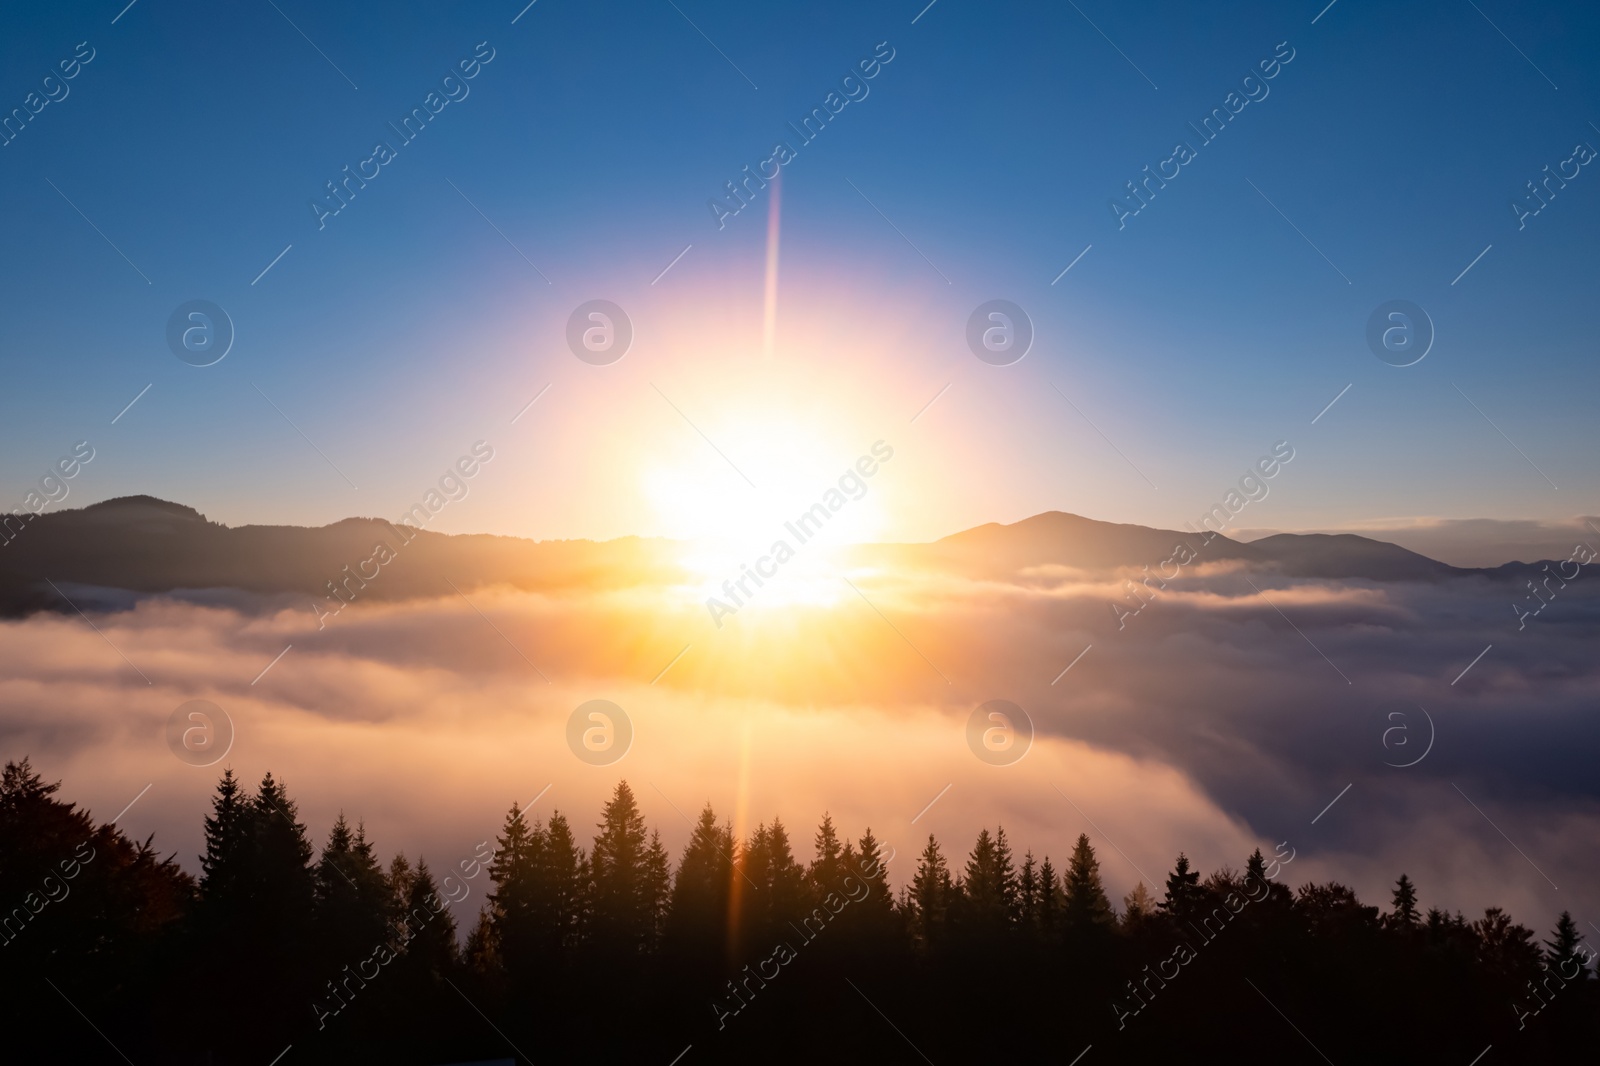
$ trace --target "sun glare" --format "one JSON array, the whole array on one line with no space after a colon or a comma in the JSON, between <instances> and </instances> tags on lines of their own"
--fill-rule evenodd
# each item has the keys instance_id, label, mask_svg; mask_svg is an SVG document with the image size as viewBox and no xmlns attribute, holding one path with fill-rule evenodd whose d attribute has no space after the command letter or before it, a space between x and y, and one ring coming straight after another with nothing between
<instances>
[{"instance_id":1,"label":"sun glare","mask_svg":"<svg viewBox=\"0 0 1600 1066\"><path fill-rule=\"evenodd\" d=\"M766 575L757 587L746 582L752 603L833 605L847 589L838 555L840 548L873 540L885 525L882 504L854 465L871 444L831 439L827 429L783 411L767 411L742 415L716 428L717 449L697 440L693 446L653 458L641 471L641 489L654 508L662 535L685 542L680 561L695 580L685 591L697 599L724 595L723 582L736 583L753 569ZM806 515L826 513L826 520L801 521Z\"/></svg>"}]
</instances>

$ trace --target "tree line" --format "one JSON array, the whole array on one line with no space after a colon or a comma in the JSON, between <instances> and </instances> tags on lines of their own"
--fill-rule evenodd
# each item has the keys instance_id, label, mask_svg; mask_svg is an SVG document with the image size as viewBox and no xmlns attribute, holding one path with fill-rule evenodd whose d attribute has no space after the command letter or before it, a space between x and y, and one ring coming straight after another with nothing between
<instances>
[{"instance_id":1,"label":"tree line","mask_svg":"<svg viewBox=\"0 0 1600 1066\"><path fill-rule=\"evenodd\" d=\"M1071 1058L1091 1046L1131 1063L1233 1049L1246 1037L1303 1059L1313 1050L1336 1061L1469 1060L1489 1044L1524 1062L1588 1045L1600 1031L1600 985L1577 922L1563 911L1544 940L1495 906L1476 919L1421 905L1417 887L1402 873L1385 907L1364 903L1342 883L1283 884L1287 861L1255 853L1204 877L1181 852L1162 886L1139 884L1114 907L1090 838L1080 835L1061 868L1027 851L1018 861L1004 828L981 829L965 858L948 858L935 836L904 858L868 829L852 841L824 814L802 862L788 828L776 817L742 838L706 804L676 862L648 825L627 782L618 783L590 835L558 811L534 820L513 804L498 834L432 863L398 854L384 864L363 826L340 815L317 848L284 784L268 773L252 792L227 770L211 799L198 875L68 802L23 758L0 773L0 957L10 1014L6 1044L73 1061L205 1063L414 1062L605 1060L626 1055L666 1063L687 1046L694 1062L881 1058L939 1062L1039 1054ZM913 864L898 894L889 873Z\"/></svg>"}]
</instances>

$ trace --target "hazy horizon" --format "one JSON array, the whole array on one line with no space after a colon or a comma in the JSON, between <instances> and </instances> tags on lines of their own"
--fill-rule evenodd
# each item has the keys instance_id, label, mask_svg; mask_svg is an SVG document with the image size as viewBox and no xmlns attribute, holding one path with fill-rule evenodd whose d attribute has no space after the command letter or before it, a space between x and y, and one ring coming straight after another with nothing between
<instances>
[{"instance_id":1,"label":"hazy horizon","mask_svg":"<svg viewBox=\"0 0 1600 1066\"><path fill-rule=\"evenodd\" d=\"M1466 568L1492 568L1507 563L1559 559L1571 553L1573 541L1588 536L1600 538L1594 524L1600 516L1581 515L1566 519L1491 519L1472 517L1417 516L1407 519L1381 518L1334 526L1321 525L1295 529L1230 525L1219 532L1243 544L1280 534L1353 534L1397 545L1449 565ZM159 498L148 493L134 492L117 496L85 500L47 509L44 513L81 510L101 504L145 497L191 509L211 521L233 528L252 526L320 529L351 520L394 521L380 514L352 513L313 524L299 524L277 521L229 523L191 501ZM1010 526L1049 514L1062 514L1114 525L1144 525L1121 518L1090 515L1054 509L1018 517L993 518L934 533L925 540L903 541L880 539L854 541L860 545L928 544L988 525ZM576 537L542 538L478 529L432 530L454 536L486 535L511 537L535 542L576 540L598 543L634 538L673 541L687 538L626 532L610 538ZM1180 531L1192 518L1144 528Z\"/></svg>"}]
</instances>

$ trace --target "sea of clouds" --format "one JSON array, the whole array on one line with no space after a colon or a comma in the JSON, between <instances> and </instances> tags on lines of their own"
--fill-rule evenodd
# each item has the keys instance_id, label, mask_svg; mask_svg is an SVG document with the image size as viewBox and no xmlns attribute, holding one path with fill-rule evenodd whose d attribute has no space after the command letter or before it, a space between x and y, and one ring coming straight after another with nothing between
<instances>
[{"instance_id":1,"label":"sea of clouds","mask_svg":"<svg viewBox=\"0 0 1600 1066\"><path fill-rule=\"evenodd\" d=\"M1286 841L1295 849L1294 881L1340 879L1377 903L1402 870L1418 882L1425 902L1473 912L1495 903L1542 930L1562 908L1585 920L1600 904L1600 775L1596 775L1600 574L1586 569L1519 631L1512 605L1526 590L1478 577L1427 583L1300 580L1226 563L1190 568L1122 631L1109 607L1130 575L1041 566L1002 580L879 565L842 570L833 595L775 595L716 629L692 589L646 586L538 591L479 588L439 600L358 603L324 631L302 601L224 592L141 598L89 614L44 614L0 623L0 757L31 756L36 767L104 820L151 786L120 824L195 869L208 797L224 764L254 782L267 770L284 779L319 842L338 813L363 821L383 853L453 854L496 830L507 809L549 787L533 814L561 808L579 827L595 821L606 793L625 776L675 852L705 802L745 832L778 814L804 842L825 809L853 837L868 827L900 852L890 878L903 884L929 831L963 857L980 826L1003 823L1017 848L1062 860L1080 831L1097 841L1108 886L1118 898L1142 878L1158 888L1180 847L1206 871ZM966 747L967 716L987 699L1009 699L1028 711L1037 734L1026 756L1008 767L983 763ZM209 699L227 712L236 735L224 762L196 768L168 750L167 719L189 699ZM568 716L590 699L614 701L633 721L632 748L614 765L591 766L566 747Z\"/></svg>"}]
</instances>

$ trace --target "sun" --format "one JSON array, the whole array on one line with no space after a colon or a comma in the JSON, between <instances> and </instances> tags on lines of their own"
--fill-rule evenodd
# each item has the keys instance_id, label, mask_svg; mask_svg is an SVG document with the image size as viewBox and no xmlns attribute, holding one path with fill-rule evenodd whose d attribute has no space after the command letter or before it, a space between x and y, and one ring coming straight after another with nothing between
<instances>
[{"instance_id":1,"label":"sun","mask_svg":"<svg viewBox=\"0 0 1600 1066\"><path fill-rule=\"evenodd\" d=\"M833 561L840 548L874 540L885 525L882 502L855 465L872 451L870 442L847 441L820 420L801 418L786 410L769 408L758 412L745 411L706 431L710 440L692 440L643 464L640 489L653 508L661 535L684 542L681 562L695 579L695 595L702 596L771 555L780 540L794 552L785 559L779 579L764 587L764 602L835 602L834 584L848 592ZM796 524L821 503L828 519Z\"/></svg>"}]
</instances>

